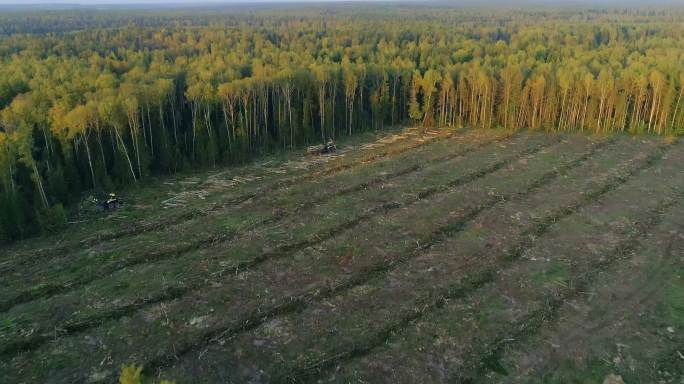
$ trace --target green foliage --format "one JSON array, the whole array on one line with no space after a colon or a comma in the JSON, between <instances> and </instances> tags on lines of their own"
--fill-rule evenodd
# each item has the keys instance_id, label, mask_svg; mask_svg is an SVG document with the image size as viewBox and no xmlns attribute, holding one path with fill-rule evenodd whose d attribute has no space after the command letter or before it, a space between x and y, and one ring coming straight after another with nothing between
<instances>
[{"instance_id":1,"label":"green foliage","mask_svg":"<svg viewBox=\"0 0 684 384\"><path fill-rule=\"evenodd\" d=\"M119 384L142 384L142 367L134 365L123 366L122 368L119 380Z\"/></svg>"},{"instance_id":2,"label":"green foliage","mask_svg":"<svg viewBox=\"0 0 684 384\"><path fill-rule=\"evenodd\" d=\"M59 201L63 201L65 202L69 201L69 188L68 183L69 179L65 176L65 173L62 166L55 166L49 171L47 171L48 176L46 181L49 186L50 192L53 197ZM76 176L73 174L72 178Z\"/></svg>"},{"instance_id":3,"label":"green foliage","mask_svg":"<svg viewBox=\"0 0 684 384\"><path fill-rule=\"evenodd\" d=\"M16 192L9 192L7 193L0 193L0 242L9 242L10 240L22 237L28 232L28 222L30 218L27 213L28 208L25 200L20 197Z\"/></svg>"},{"instance_id":4,"label":"green foliage","mask_svg":"<svg viewBox=\"0 0 684 384\"><path fill-rule=\"evenodd\" d=\"M684 48L684 30L682 9L584 9L506 10L378 5L353 7L328 5L304 9L283 7L277 14L267 10L217 10L211 13L185 10L162 14L100 11L10 12L0 15L0 184L4 190L21 190L32 211L46 211L52 203L68 204L86 188L113 188L138 183L150 175L240 161L270 151L312 143L390 125L408 123L426 126L453 126L522 128L678 135L684 133L684 72L680 65ZM7 212L9 222L33 222L36 215ZM12 230L5 223L2 236L12 238L30 229Z\"/></svg>"},{"instance_id":5,"label":"green foliage","mask_svg":"<svg viewBox=\"0 0 684 384\"><path fill-rule=\"evenodd\" d=\"M42 208L37 211L37 219L39 226L44 233L53 233L65 227L67 223L67 212L62 204L57 204L47 208Z\"/></svg>"},{"instance_id":6,"label":"green foliage","mask_svg":"<svg viewBox=\"0 0 684 384\"><path fill-rule=\"evenodd\" d=\"M142 367L133 364L122 367L121 373L119 379L119 384L136 384L153 383L149 380L146 380L142 374ZM166 380L161 380L158 384L175 384L175 382Z\"/></svg>"}]
</instances>

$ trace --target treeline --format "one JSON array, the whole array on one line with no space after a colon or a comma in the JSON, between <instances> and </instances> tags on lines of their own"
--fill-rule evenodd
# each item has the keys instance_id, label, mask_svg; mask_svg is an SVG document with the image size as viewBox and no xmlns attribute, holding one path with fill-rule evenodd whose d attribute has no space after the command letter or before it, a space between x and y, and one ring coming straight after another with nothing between
<instances>
[{"instance_id":1,"label":"treeline","mask_svg":"<svg viewBox=\"0 0 684 384\"><path fill-rule=\"evenodd\" d=\"M443 8L414 12L386 7L370 12L350 7L274 14L268 11L232 15L227 22L197 16L200 27L188 25L192 17L183 13L181 22L158 27L96 28L72 33L10 34L0 39L0 239L16 239L61 223L66 215L62 206L76 201L85 189L107 189L139 182L152 174L172 173L182 169L237 162L262 153L392 125L495 127L574 131L648 133L666 135L683 133L684 27L679 21L683 10L653 11L641 10L473 11Z\"/></svg>"}]
</instances>

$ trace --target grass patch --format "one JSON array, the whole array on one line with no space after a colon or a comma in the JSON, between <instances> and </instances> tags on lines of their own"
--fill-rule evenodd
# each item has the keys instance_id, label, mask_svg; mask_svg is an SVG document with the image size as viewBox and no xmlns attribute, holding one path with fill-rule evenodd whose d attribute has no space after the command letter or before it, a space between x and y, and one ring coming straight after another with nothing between
<instances>
[{"instance_id":1,"label":"grass patch","mask_svg":"<svg viewBox=\"0 0 684 384\"><path fill-rule=\"evenodd\" d=\"M664 295L665 299L661 309L667 322L672 324L671 326L675 327L677 332L684 332L684 267L679 267L674 269L674 272L671 280L666 283L666 290Z\"/></svg>"},{"instance_id":2,"label":"grass patch","mask_svg":"<svg viewBox=\"0 0 684 384\"><path fill-rule=\"evenodd\" d=\"M548 266L542 271L538 271L533 273L530 278L531 282L536 286L542 286L553 285L555 286L564 285L566 281L568 281L570 277L570 273L565 265L555 263Z\"/></svg>"}]
</instances>

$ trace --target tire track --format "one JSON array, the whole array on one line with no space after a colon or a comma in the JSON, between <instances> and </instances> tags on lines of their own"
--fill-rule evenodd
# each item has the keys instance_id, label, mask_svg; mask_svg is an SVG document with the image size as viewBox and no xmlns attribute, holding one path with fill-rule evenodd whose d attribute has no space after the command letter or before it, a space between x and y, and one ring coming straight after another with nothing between
<instances>
[{"instance_id":1,"label":"tire track","mask_svg":"<svg viewBox=\"0 0 684 384\"><path fill-rule=\"evenodd\" d=\"M357 217L304 240L279 246L252 259L238 263L232 266L217 268L213 274L236 276L269 260L289 257L305 248L319 244L339 235L378 215L384 214L397 209L408 207L420 201L444 194L500 170L526 156L534 154L544 149L562 142L562 136L546 142L535 145L494 163L482 169L468 173L440 186L430 188L403 202L391 202L374 207ZM79 321L63 324L59 326L61 336L65 336L83 331L98 325L105 321L117 319L131 314L145 307L167 301L177 299L191 292L201 289L208 284L204 281L198 281L197 284L171 287L151 296ZM37 334L31 338L6 343L0 350L0 356L11 355L24 351L35 349L55 337ZM614 141L607 141L596 144L596 149ZM447 156L459 157L464 155L451 154ZM507 140L502 138L493 141ZM70 290L77 287L69 286ZM477 149L466 150L470 152ZM483 147L490 144L482 144Z\"/></svg>"},{"instance_id":2,"label":"tire track","mask_svg":"<svg viewBox=\"0 0 684 384\"><path fill-rule=\"evenodd\" d=\"M468 373L459 377L454 377L449 381L461 383L476 383L490 371L500 367L500 360L506 348L516 345L520 345L547 325L556 321L560 310L567 302L576 298L592 284L600 274L617 262L627 260L641 247L643 241L649 233L660 225L667 210L679 202L684 196L681 190L660 201L656 208L650 211L646 220L637 224L634 232L628 234L626 239L622 240L605 258L598 258L595 263L590 263L586 270L567 284L567 288L563 294L557 295L547 295L544 301L546 305L530 314L520 321L506 327L493 343L482 343L482 345L494 345L494 347L471 354L464 364Z\"/></svg>"},{"instance_id":3,"label":"tire track","mask_svg":"<svg viewBox=\"0 0 684 384\"><path fill-rule=\"evenodd\" d=\"M614 142L614 139L595 144L591 149L569 163L554 170L548 172L532 183L525 191L507 196L494 196L486 203L478 206L459 219L441 227L432 234L418 243L423 244L414 252L406 256L377 265L338 285L327 287L315 293L309 293L291 297L276 306L266 310L262 310L237 322L239 326L213 331L206 334L200 342L196 342L191 345L176 346L174 353L151 360L145 366L145 370L151 374L158 370L172 366L177 359L192 352L202 349L205 345L255 328L276 317L297 312L307 307L310 302L324 300L339 295L373 279L379 278L402 265L407 261L444 240L453 234L460 231L483 211L499 204L503 201L528 195L560 175L580 165L600 149Z\"/></svg>"},{"instance_id":4,"label":"tire track","mask_svg":"<svg viewBox=\"0 0 684 384\"><path fill-rule=\"evenodd\" d=\"M673 250L681 236L684 222L677 214L684 207L680 200L667 212L663 212L661 224L642 237L642 243L629 259L610 267L610 282L604 281L599 285L592 283L584 289L580 298L576 296L565 300L570 305L564 305L555 315L561 323L547 323L548 327L543 327L536 333L528 335L521 342L501 346L502 351L492 356L492 366L502 367L504 358L507 366L514 365L513 372L507 372L506 381L518 380L525 375L515 377L522 372L546 372L556 374L562 368L563 353L548 359L542 357L551 353L546 345L537 345L542 339L550 337L559 345L571 345L573 350L586 349L585 340L595 334L604 337L608 335L617 336L612 325L623 322L632 323L634 319L624 319L630 311L655 311L654 306L661 302L665 287L663 283L673 278L672 268L678 263ZM630 280L630 286L625 291L621 286L615 297L610 292L619 287L615 283ZM521 357L515 357L512 362L508 357L512 351L514 357L518 351L525 351ZM499 382L496 377L488 376L484 382ZM665 352L664 356L675 356L680 359L675 349L669 354ZM592 297L592 305L588 305L587 297ZM637 324L633 324L635 328L640 328ZM528 353L532 353L532 358L528 357ZM526 362L535 362L532 366ZM629 327L622 323L621 327ZM656 359L653 364L659 364ZM625 334L623 329L620 334Z\"/></svg>"},{"instance_id":5,"label":"tire track","mask_svg":"<svg viewBox=\"0 0 684 384\"><path fill-rule=\"evenodd\" d=\"M424 141L378 153L372 155L346 164L342 164L327 169L285 179L265 188L258 189L253 192L246 193L222 203L216 203L205 209L195 209L168 220L161 219L155 222L141 225L135 225L113 232L93 236L74 243L59 245L36 251L31 251L31 255L21 254L17 256L19 265L15 265L15 269L24 265L30 260L34 262L38 259L57 256L74 250L80 247L88 247L93 246L101 242L114 240L166 228L186 221L211 215L216 210L223 209L234 205L238 205L264 194L278 191L298 183L322 177L334 175L339 172L364 166L384 158L402 154L411 150L439 142L453 137L460 133L465 133L466 129L458 129L443 135L428 138ZM3 266L0 270L3 274L8 271Z\"/></svg>"},{"instance_id":6,"label":"tire track","mask_svg":"<svg viewBox=\"0 0 684 384\"><path fill-rule=\"evenodd\" d=\"M281 212L275 213L270 217L255 222L245 228L227 233L211 234L205 237L164 250L117 260L111 263L111 267L99 270L97 274L65 282L55 283L48 283L22 291L12 299L0 302L0 312L5 312L17 305L39 299L73 291L111 273L138 265L147 264L182 255L192 251L224 242L233 241L241 234L263 226L277 223L284 219L307 211L322 203L332 200L337 197L349 195L394 179L428 169L427 165L438 163L455 159L497 143L503 142L511 139L515 134L502 137L491 139L467 148L431 160L423 164L416 164L406 167L395 172L380 176L353 186L343 188L332 194L324 194L299 205L288 212ZM10 270L2 273L10 273Z\"/></svg>"},{"instance_id":7,"label":"tire track","mask_svg":"<svg viewBox=\"0 0 684 384\"><path fill-rule=\"evenodd\" d=\"M558 209L539 220L528 230L524 231L519 242L508 251L501 262L495 267L488 268L474 274L469 275L464 281L430 293L425 301L416 304L396 321L391 323L375 334L361 342L321 360L308 364L293 367L283 375L274 378L273 383L314 382L339 364L367 355L402 331L411 324L424 316L444 306L447 301L462 298L474 292L495 280L498 270L519 260L525 251L533 246L537 238L544 235L554 223L577 212L582 208L609 192L624 184L634 176L649 169L659 162L666 151L670 149L670 145L664 145L657 148L645 161L621 175L615 177L597 190L586 194L577 202ZM445 236L453 232L446 231ZM485 256L479 254L474 257ZM456 224L453 228L459 228Z\"/></svg>"}]
</instances>

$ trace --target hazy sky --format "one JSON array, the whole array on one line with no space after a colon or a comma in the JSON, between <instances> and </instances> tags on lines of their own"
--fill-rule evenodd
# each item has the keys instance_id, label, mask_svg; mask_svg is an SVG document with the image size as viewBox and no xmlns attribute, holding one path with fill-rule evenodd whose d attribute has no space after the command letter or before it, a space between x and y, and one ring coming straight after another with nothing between
<instances>
[{"instance_id":1,"label":"hazy sky","mask_svg":"<svg viewBox=\"0 0 684 384\"><path fill-rule=\"evenodd\" d=\"M81 4L85 5L90 4L158 4L179 3L190 4L195 3L199 4L216 3L243 3L266 2L290 2L294 1L298 2L305 1L326 2L337 1L368 1L366 0L195 0L197 1L191 0L0 0L0 4L10 4L14 5L29 4Z\"/></svg>"},{"instance_id":2,"label":"hazy sky","mask_svg":"<svg viewBox=\"0 0 684 384\"><path fill-rule=\"evenodd\" d=\"M188 0L0 0L0 4L11 4L15 5L26 4L145 4L158 3L162 4L169 3L196 3L200 4L213 3L248 2L253 2L255 1L241 0L202 0L198 1ZM272 1L285 1L283 0L269 0Z\"/></svg>"},{"instance_id":3,"label":"hazy sky","mask_svg":"<svg viewBox=\"0 0 684 384\"><path fill-rule=\"evenodd\" d=\"M369 1L367 0L0 0L0 4L10 4L14 5L29 4L82 4L84 5L91 4L157 4L180 3L189 4L195 3L199 4L216 3L243 3L266 2L300 2L305 1L320 2L343 1Z\"/></svg>"},{"instance_id":4,"label":"hazy sky","mask_svg":"<svg viewBox=\"0 0 684 384\"><path fill-rule=\"evenodd\" d=\"M269 2L302 2L306 1L315 2L356 1L360 2L367 1L385 1L383 0L0 0L0 5L10 5L52 4L75 4L86 5L109 4L162 4L177 3L190 4L227 3L246 3ZM560 4L593 4L607 4L618 5L622 3L632 5L636 4L645 5L668 4L679 4L684 5L684 0L512 0L511 3ZM482 0L478 1L468 0L454 0L455 3L463 2L470 3L486 3L492 0ZM420 2L423 0L408 0L414 2ZM494 2L502 3L502 0L499 0Z\"/></svg>"}]
</instances>

